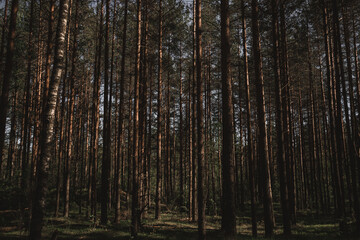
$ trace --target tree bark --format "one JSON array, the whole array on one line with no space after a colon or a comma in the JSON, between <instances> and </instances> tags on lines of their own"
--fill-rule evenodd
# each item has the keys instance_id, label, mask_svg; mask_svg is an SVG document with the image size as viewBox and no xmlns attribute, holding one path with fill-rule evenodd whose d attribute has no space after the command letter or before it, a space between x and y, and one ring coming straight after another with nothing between
<instances>
[{"instance_id":1,"label":"tree bark","mask_svg":"<svg viewBox=\"0 0 360 240\"><path fill-rule=\"evenodd\" d=\"M159 0L159 31L158 54L158 89L157 108L158 112L157 121L157 160L156 167L157 165L156 185L155 208L155 219L159 219L161 211L161 197L162 175L161 167L162 157L162 132L161 128L162 110L162 72L162 0Z\"/></svg>"},{"instance_id":2,"label":"tree bark","mask_svg":"<svg viewBox=\"0 0 360 240\"><path fill-rule=\"evenodd\" d=\"M16 22L19 3L19 0L12 0L9 28L7 39L7 47L5 67L4 72L2 85L2 89L0 101L0 177L1 173L3 154L3 150L5 138L5 133L6 119L8 110L9 100L9 93L10 83L12 79L13 59L14 52L15 48L15 40Z\"/></svg>"},{"instance_id":3,"label":"tree bark","mask_svg":"<svg viewBox=\"0 0 360 240\"><path fill-rule=\"evenodd\" d=\"M182 73L182 44L180 41L180 50L179 69L179 74L180 88L179 99L180 105L179 109L180 119L179 125L180 137L179 142L180 140L180 147L179 151L180 157L179 162L180 172L179 170L180 178L180 200L179 198L180 207L185 205L184 204L184 181L183 158L183 100L182 96L183 92Z\"/></svg>"},{"instance_id":4,"label":"tree bark","mask_svg":"<svg viewBox=\"0 0 360 240\"><path fill-rule=\"evenodd\" d=\"M141 38L142 4L141 0L137 0L137 20L136 43L135 70L134 97L134 115L133 144L133 148L132 179L133 183L132 190L132 203L131 226L131 236L136 238L140 227L140 217L139 194L139 140L139 93L140 71L140 62L141 42Z\"/></svg>"},{"instance_id":5,"label":"tree bark","mask_svg":"<svg viewBox=\"0 0 360 240\"><path fill-rule=\"evenodd\" d=\"M104 102L103 139L103 151L101 183L101 224L106 225L108 218L108 208L110 185L110 176L111 154L111 141L110 128L109 104L109 45L110 11L110 0L106 0L105 29L105 42L104 65Z\"/></svg>"},{"instance_id":6,"label":"tree bark","mask_svg":"<svg viewBox=\"0 0 360 240\"><path fill-rule=\"evenodd\" d=\"M251 115L251 100L250 89L249 72L249 68L247 50L247 39L246 26L245 7L244 0L241 0L242 25L243 52L244 56L244 71L245 75L246 97L247 121L248 155L249 177L249 184L251 195L251 211L252 233L253 236L257 236L257 230L256 209L256 203L255 180L254 162L253 145L253 141Z\"/></svg>"},{"instance_id":7,"label":"tree bark","mask_svg":"<svg viewBox=\"0 0 360 240\"><path fill-rule=\"evenodd\" d=\"M205 210L206 206L204 192L205 179L204 172L204 135L203 122L204 118L203 113L203 96L202 61L202 33L201 10L201 0L196 0L196 12L195 16L196 28L196 75L197 83L196 87L197 101L197 151L198 173L197 191L198 195L198 226L199 240L205 239Z\"/></svg>"},{"instance_id":8,"label":"tree bark","mask_svg":"<svg viewBox=\"0 0 360 240\"><path fill-rule=\"evenodd\" d=\"M280 192L283 223L284 234L287 235L291 234L291 225L289 213L289 205L288 196L287 181L285 164L284 143L284 139L282 117L283 112L282 107L282 100L280 83L279 68L279 37L278 14L278 10L279 0L272 0L272 24L273 46L273 52L275 87L275 94L276 122L277 156L277 160L280 182Z\"/></svg>"},{"instance_id":9,"label":"tree bark","mask_svg":"<svg viewBox=\"0 0 360 240\"><path fill-rule=\"evenodd\" d=\"M69 0L63 0L60 2L59 13L59 19L57 28L53 71L51 76L49 90L49 96L43 112L40 139L41 153L37 167L37 175L36 173L37 180L36 189L34 193L34 199L32 209L32 215L30 227L30 239L35 240L40 240L43 225L43 221L45 210L45 199L47 192L47 184L49 172L49 162L51 157L50 148L53 132L57 95L61 77L64 66L64 59L65 41L66 27L68 18Z\"/></svg>"},{"instance_id":10,"label":"tree bark","mask_svg":"<svg viewBox=\"0 0 360 240\"><path fill-rule=\"evenodd\" d=\"M255 76L257 107L257 114L259 133L258 151L260 163L260 167L262 171L261 175L263 200L264 211L265 233L265 237L270 237L273 235L274 221L273 205L270 172L268 153L267 135L266 126L265 113L264 92L261 51L261 45L259 31L258 10L258 4L257 0L252 0L252 22L253 44L253 52L255 64Z\"/></svg>"},{"instance_id":11,"label":"tree bark","mask_svg":"<svg viewBox=\"0 0 360 240\"><path fill-rule=\"evenodd\" d=\"M233 118L232 87L230 63L230 47L231 49L230 39L229 0L222 0L221 3L221 66L222 98L222 112L223 110L222 119L223 130L222 153L222 174L223 178L222 183L222 228L225 235L225 239L235 239L236 235L236 226L235 203L235 180L233 139L234 135Z\"/></svg>"},{"instance_id":12,"label":"tree bark","mask_svg":"<svg viewBox=\"0 0 360 240\"><path fill-rule=\"evenodd\" d=\"M120 103L119 109L118 136L118 144L117 167L117 174L118 176L116 190L116 200L115 219L115 223L120 223L120 214L121 208L120 210L121 198L121 179L120 175L122 175L122 167L120 167L120 163L122 152L123 138L123 134L124 102L124 98L125 66L126 55L127 31L127 27L128 5L128 0L125 0L124 11L124 20L122 40L122 51L121 62L120 85L120 95L119 99Z\"/></svg>"}]
</instances>

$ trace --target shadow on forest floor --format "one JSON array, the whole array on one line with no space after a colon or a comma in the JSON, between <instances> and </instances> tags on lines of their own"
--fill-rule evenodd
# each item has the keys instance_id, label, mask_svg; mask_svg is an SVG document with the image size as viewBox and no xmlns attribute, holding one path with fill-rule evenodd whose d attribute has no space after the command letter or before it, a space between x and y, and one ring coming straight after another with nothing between
<instances>
[{"instance_id":1,"label":"shadow on forest floor","mask_svg":"<svg viewBox=\"0 0 360 240\"><path fill-rule=\"evenodd\" d=\"M130 234L130 224L129 220L123 219L120 224L109 224L106 226L94 226L94 222L74 213L71 218L47 218L43 231L43 239L49 239L54 231L58 231L58 240L71 239L98 239L102 240L113 239L131 239ZM312 212L299 212L297 225L293 227L293 235L289 237L282 236L281 216L276 215L277 223L274 239L296 239L303 240L312 239L321 240L344 239L360 239L360 236L352 236L344 234L340 235L338 225L332 216L319 215ZM180 240L184 239L186 240L197 239L197 222L189 222L186 214L173 213L169 212L162 215L160 220L153 220L149 214L149 218L142 221L142 228L137 239L152 240L159 239ZM251 237L251 225L249 217L241 216L238 219L238 239L250 240L251 239L262 239L264 234L263 222L260 220L262 215L259 215L258 228L258 238ZM28 232L15 226L10 226L4 227L0 226L0 239L26 239ZM207 239L224 239L219 231L221 219L219 216L207 216ZM250 216L245 212L245 216ZM113 219L112 215L108 218Z\"/></svg>"}]
</instances>

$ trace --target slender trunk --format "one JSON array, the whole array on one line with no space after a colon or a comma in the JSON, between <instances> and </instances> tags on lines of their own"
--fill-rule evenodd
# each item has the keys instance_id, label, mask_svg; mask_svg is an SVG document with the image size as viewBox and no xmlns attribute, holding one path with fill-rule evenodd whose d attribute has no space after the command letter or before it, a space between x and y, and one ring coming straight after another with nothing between
<instances>
[{"instance_id":1,"label":"slender trunk","mask_svg":"<svg viewBox=\"0 0 360 240\"><path fill-rule=\"evenodd\" d=\"M338 4L336 0L332 0L333 12L333 39L334 69L335 90L334 94L336 107L335 121L336 139L337 151L336 151L338 162L338 169L335 170L338 172L340 188L340 192L338 201L339 205L339 215L341 223L340 225L343 225L343 221L345 221L345 200L342 176L342 159L345 159L344 152L342 114L341 92L340 85L341 80L340 71L340 58L339 54L341 50L340 35L339 19L338 10Z\"/></svg>"},{"instance_id":2,"label":"slender trunk","mask_svg":"<svg viewBox=\"0 0 360 240\"><path fill-rule=\"evenodd\" d=\"M31 93L30 91L31 87L32 65L32 55L33 51L31 47L33 43L33 29L34 7L35 1L31 0L30 6L29 31L28 42L27 47L28 45L27 60L27 72L25 84L25 95L24 100L25 98L24 113L24 129L22 149L22 153L21 183L20 185L23 190L22 195L22 199L20 208L23 212L28 203L26 199L29 199L29 173L30 175L29 168L29 157L28 146L30 146L30 141L27 140L30 138L30 112L29 114L30 109Z\"/></svg>"},{"instance_id":3,"label":"slender trunk","mask_svg":"<svg viewBox=\"0 0 360 240\"><path fill-rule=\"evenodd\" d=\"M132 190L132 203L131 226L131 235L136 238L140 227L140 218L139 195L139 159L139 93L140 71L140 63L141 41L141 24L142 16L141 18L142 10L141 11L142 5L141 0L137 0L137 33L136 35L137 39L136 43L135 70L134 97L134 117L133 142L133 146L132 179L133 183Z\"/></svg>"},{"instance_id":4,"label":"slender trunk","mask_svg":"<svg viewBox=\"0 0 360 240\"><path fill-rule=\"evenodd\" d=\"M196 0L193 0L193 36L192 69L192 106L192 139L193 137L192 146L192 195L192 208L191 206L192 211L192 215L191 220L196 222L197 216L197 195L196 193L197 189L197 174L196 176L197 169L197 143L196 120L197 122L196 115L197 108L196 105L196 75L197 71L196 66L197 62L196 61Z\"/></svg>"},{"instance_id":5,"label":"slender trunk","mask_svg":"<svg viewBox=\"0 0 360 240\"><path fill-rule=\"evenodd\" d=\"M76 0L75 19L75 24L73 44L72 53L72 61L70 77L70 89L69 105L68 114L67 145L67 156L65 157L64 176L64 217L69 217L70 201L70 171L71 165L73 158L73 132L74 118L75 96L75 80L76 66L77 44L77 34L78 24L77 20L78 16L78 1L80 0ZM69 10L71 12L71 5Z\"/></svg>"},{"instance_id":6,"label":"slender trunk","mask_svg":"<svg viewBox=\"0 0 360 240\"><path fill-rule=\"evenodd\" d=\"M9 98L8 100L9 94L10 84L12 80L13 58L15 47L15 38L16 22L19 3L19 0L12 0L11 11L9 26L9 29L7 39L7 47L5 67L4 72L2 85L2 89L0 101L0 177L1 175L1 170L3 155L3 150L5 139L5 131L7 112L8 112Z\"/></svg>"},{"instance_id":7,"label":"slender trunk","mask_svg":"<svg viewBox=\"0 0 360 240\"><path fill-rule=\"evenodd\" d=\"M1 71L3 68L3 59L5 48L5 43L6 31L8 26L7 26L8 2L10 1L6 0L5 0L4 11L4 15L2 21L3 19L2 32L1 38L0 51L0 61ZM31 30L31 29L32 28L28 29ZM2 86L1 84L0 86Z\"/></svg>"},{"instance_id":8,"label":"slender trunk","mask_svg":"<svg viewBox=\"0 0 360 240\"><path fill-rule=\"evenodd\" d=\"M288 57L288 49L286 33L285 5L285 0L280 2L280 34L281 43L280 45L281 49L280 68L280 77L281 81L280 85L282 90L281 92L282 102L282 129L284 138L283 139L283 144L285 156L285 164L286 172L285 176L287 181L286 183L288 198L288 208L292 223L296 224L296 208L295 195L294 178L292 170L293 169L292 148L292 136L291 117L290 94L290 79Z\"/></svg>"},{"instance_id":9,"label":"slender trunk","mask_svg":"<svg viewBox=\"0 0 360 240\"><path fill-rule=\"evenodd\" d=\"M256 204L255 181L254 161L253 146L252 126L251 119L251 99L250 90L249 71L247 49L247 41L246 24L245 9L244 0L241 1L242 23L242 32L243 46L244 62L244 66L246 93L246 98L247 120L247 128L248 132L247 136L248 144L248 155L249 177L249 184L251 195L251 210L252 232L253 236L257 236L257 231L256 208Z\"/></svg>"},{"instance_id":10,"label":"slender trunk","mask_svg":"<svg viewBox=\"0 0 360 240\"><path fill-rule=\"evenodd\" d=\"M206 206L204 194L205 181L204 156L204 139L203 118L204 120L203 111L203 92L202 59L202 33L201 10L201 0L196 0L196 12L195 16L196 28L196 76L197 82L196 86L197 102L197 151L198 173L197 191L198 195L198 227L199 239L205 239L205 210Z\"/></svg>"},{"instance_id":11,"label":"slender trunk","mask_svg":"<svg viewBox=\"0 0 360 240\"><path fill-rule=\"evenodd\" d=\"M334 189L336 200L335 199L336 212L339 212L340 206L341 205L340 201L342 194L340 175L338 164L337 151L338 146L335 144L336 140L335 131L335 115L334 111L333 88L333 76L332 59L330 49L330 41L328 21L328 17L327 8L324 0L322 0L323 16L324 45L325 47L326 60L327 84L328 86L327 91L327 95L329 103L328 104L330 132L330 146L332 150L331 155L331 163L333 171L333 177Z\"/></svg>"},{"instance_id":12,"label":"slender trunk","mask_svg":"<svg viewBox=\"0 0 360 240\"><path fill-rule=\"evenodd\" d=\"M276 119L277 147L277 160L280 182L280 188L281 202L284 234L287 235L291 234L291 225L289 211L289 205L287 183L286 171L285 164L284 141L283 127L282 116L283 112L282 105L282 96L280 84L279 67L279 37L278 14L278 7L279 3L278 0L272 0L272 18L273 52L274 69L275 85L275 97Z\"/></svg>"},{"instance_id":13,"label":"slender trunk","mask_svg":"<svg viewBox=\"0 0 360 240\"><path fill-rule=\"evenodd\" d=\"M192 125L193 121L192 120L193 116L192 111L192 93L193 89L192 82L192 74L190 69L189 68L189 73L188 90L189 88L188 97L188 128L189 134L188 143L189 147L188 151L189 165L189 199L188 197L189 205L189 220L192 221L193 219L193 195L192 197L193 191L193 163L192 165L193 159L193 155L192 157L193 149L193 129Z\"/></svg>"},{"instance_id":14,"label":"slender trunk","mask_svg":"<svg viewBox=\"0 0 360 240\"><path fill-rule=\"evenodd\" d=\"M258 12L258 4L257 0L252 0L252 22L253 44L253 51L255 63L255 78L257 102L257 113L259 133L258 152L261 166L259 167L262 171L261 175L263 199L264 211L265 233L265 237L271 237L273 234L274 222L274 218L272 194L270 174L270 169L268 155L268 151L267 136L265 115L264 92L263 76L262 67L261 47L259 27Z\"/></svg>"},{"instance_id":15,"label":"slender trunk","mask_svg":"<svg viewBox=\"0 0 360 240\"><path fill-rule=\"evenodd\" d=\"M119 108L118 137L118 144L117 167L117 174L118 176L116 190L116 202L115 219L115 223L120 223L120 214L121 208L120 210L121 198L121 190L120 186L121 184L121 180L120 175L122 175L122 166L120 169L120 162L123 149L123 134L124 102L124 97L125 67L126 53L127 33L127 27L128 5L128 0L125 0L124 13L124 20L122 40L121 70L120 77L120 99L119 97L120 104Z\"/></svg>"},{"instance_id":16,"label":"slender trunk","mask_svg":"<svg viewBox=\"0 0 360 240\"><path fill-rule=\"evenodd\" d=\"M155 219L159 219L161 210L160 206L161 202L161 197L162 175L161 171L162 153L162 132L161 128L162 106L162 53L162 0L159 0L159 31L158 54L158 91L157 108L158 112L157 121L157 165L156 163L157 169L156 185L155 208Z\"/></svg>"},{"instance_id":17,"label":"slender trunk","mask_svg":"<svg viewBox=\"0 0 360 240\"><path fill-rule=\"evenodd\" d=\"M108 218L108 207L110 184L110 175L111 153L111 145L110 130L109 112L108 107L109 109L109 45L110 11L110 0L106 0L106 12L105 17L106 21L105 28L105 42L104 65L104 101L103 138L103 151L101 183L101 224L106 225Z\"/></svg>"},{"instance_id":18,"label":"slender trunk","mask_svg":"<svg viewBox=\"0 0 360 240\"><path fill-rule=\"evenodd\" d=\"M180 150L179 148L180 156L179 162L180 172L180 198L179 200L180 206L184 206L184 183L183 178L184 180L183 161L183 103L182 96L183 92L182 75L182 44L180 41L180 58L179 63L180 89L179 97L180 99L180 106L179 110L180 114L180 120L179 125L180 137L179 142L180 140Z\"/></svg>"}]
</instances>

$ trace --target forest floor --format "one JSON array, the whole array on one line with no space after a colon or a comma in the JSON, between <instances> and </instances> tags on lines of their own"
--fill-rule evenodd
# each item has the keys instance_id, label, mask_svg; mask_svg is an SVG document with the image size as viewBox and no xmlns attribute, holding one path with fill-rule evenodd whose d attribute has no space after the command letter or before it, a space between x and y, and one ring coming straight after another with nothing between
<instances>
[{"instance_id":1,"label":"forest floor","mask_svg":"<svg viewBox=\"0 0 360 240\"><path fill-rule=\"evenodd\" d=\"M56 218L52 217L46 218L43 230L43 239L50 239L54 232L58 233L58 239L97 239L101 240L114 239L131 239L130 234L130 220L123 219L120 224L109 224L106 226L94 226L94 222L74 212L67 218L60 217ZM293 227L293 235L289 237L282 236L282 227L280 222L277 223L274 239L297 239L301 240L310 239L322 240L343 239L360 239L360 236L355 236L348 233L340 233L338 224L332 216L320 215L313 212L299 212L297 225ZM142 220L142 229L138 239L154 240L157 239L171 239L186 240L197 239L197 222L189 222L186 213L176 213L168 211L162 214L160 220L155 220L151 217L154 215L149 213L148 218ZM0 225L0 239L26 239L28 232L18 227L19 221L15 219L12 221L7 221L3 218ZM251 225L249 215L239 217L237 223L238 239L250 240L251 239L263 239L264 233L263 224L262 220L258 222L258 238L251 237ZM207 239L223 239L219 230L221 219L219 216L207 216L207 221L206 225L207 233ZM277 214L276 219L280 221L281 216ZM108 219L114 219L111 214Z\"/></svg>"}]
</instances>

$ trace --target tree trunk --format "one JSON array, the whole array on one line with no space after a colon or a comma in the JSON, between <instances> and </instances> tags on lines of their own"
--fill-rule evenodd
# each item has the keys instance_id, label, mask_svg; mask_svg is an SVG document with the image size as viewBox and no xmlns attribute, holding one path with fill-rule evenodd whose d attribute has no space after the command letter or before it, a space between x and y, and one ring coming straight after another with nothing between
<instances>
[{"instance_id":1,"label":"tree trunk","mask_svg":"<svg viewBox=\"0 0 360 240\"><path fill-rule=\"evenodd\" d=\"M204 139L203 118L204 120L203 111L203 96L202 61L202 34L201 11L201 0L196 0L196 12L195 16L196 28L196 73L197 83L196 87L197 101L197 151L198 173L198 180L197 184L198 188L197 190L198 194L198 226L199 238L200 240L205 239L205 210L206 206L204 192L205 183L204 166Z\"/></svg>"},{"instance_id":2,"label":"tree trunk","mask_svg":"<svg viewBox=\"0 0 360 240\"><path fill-rule=\"evenodd\" d=\"M64 65L65 38L69 4L69 0L62 0L59 9L59 19L57 28L53 71L51 76L49 90L49 96L43 112L40 139L41 153L37 167L37 180L36 189L34 193L34 199L32 209L32 215L30 227L30 239L35 240L40 240L43 223L43 220L45 212L45 199L47 192L47 184L49 172L49 162L51 157L50 148L52 139L55 114L56 103L59 85Z\"/></svg>"},{"instance_id":3,"label":"tree trunk","mask_svg":"<svg viewBox=\"0 0 360 240\"><path fill-rule=\"evenodd\" d=\"M180 150L179 148L180 156L179 162L180 172L180 197L179 201L180 205L180 207L184 206L184 181L183 158L183 100L182 96L183 92L182 75L182 44L180 41L180 54L179 65L180 89L179 98L180 105L179 109L180 115L179 129L180 133L180 140L179 138L180 144Z\"/></svg>"},{"instance_id":4,"label":"tree trunk","mask_svg":"<svg viewBox=\"0 0 360 240\"><path fill-rule=\"evenodd\" d=\"M255 65L255 82L256 86L257 106L257 114L259 133L258 151L260 163L260 167L262 171L261 175L263 199L264 211L265 233L265 237L270 237L273 235L274 221L273 205L271 184L270 173L270 169L268 155L268 150L266 125L265 114L264 91L263 79L261 49L261 45L259 32L258 9L258 4L257 0L252 0L252 22L253 44L253 50Z\"/></svg>"},{"instance_id":5,"label":"tree trunk","mask_svg":"<svg viewBox=\"0 0 360 240\"><path fill-rule=\"evenodd\" d=\"M0 48L0 65L2 71L3 69L3 59L5 48L5 43L6 31L8 27L7 24L8 4L9 0L5 0L4 10L3 10L4 12L2 27L1 43ZM31 28L28 29L31 30ZM2 86L1 84L0 86Z\"/></svg>"},{"instance_id":6,"label":"tree trunk","mask_svg":"<svg viewBox=\"0 0 360 240\"><path fill-rule=\"evenodd\" d=\"M136 238L140 227L140 218L139 195L139 159L139 93L140 71L140 63L141 41L141 24L142 16L141 18L142 10L141 11L142 5L141 0L137 0L137 32L136 37L137 39L136 44L135 71L134 96L134 115L133 144L133 148L132 179L133 183L132 190L132 204L131 227L131 236Z\"/></svg>"},{"instance_id":7,"label":"tree trunk","mask_svg":"<svg viewBox=\"0 0 360 240\"><path fill-rule=\"evenodd\" d=\"M221 54L222 98L222 112L223 110L222 119L223 130L222 153L222 174L223 178L222 183L222 228L225 234L225 239L235 239L236 235L236 226L235 203L235 180L233 139L234 135L233 129L233 118L232 87L230 63L230 52L231 44L230 46L229 9L229 4L228 0L221 0Z\"/></svg>"},{"instance_id":8,"label":"tree trunk","mask_svg":"<svg viewBox=\"0 0 360 240\"><path fill-rule=\"evenodd\" d=\"M120 175L122 175L122 168L120 168L120 162L122 153L123 137L123 128L124 102L124 98L125 66L126 55L127 31L127 27L128 5L128 0L125 0L124 13L124 20L122 40L122 53L121 62L120 85L120 99L119 97L120 104L119 108L118 139L118 145L117 168L117 176L118 176L116 188L116 200L115 219L115 223L120 223L120 214L121 208L120 210L121 198L121 180Z\"/></svg>"},{"instance_id":9,"label":"tree trunk","mask_svg":"<svg viewBox=\"0 0 360 240\"><path fill-rule=\"evenodd\" d=\"M5 67L4 72L2 85L2 89L0 101L0 177L1 173L3 154L3 150L5 138L5 133L6 119L8 110L9 100L9 92L10 84L12 80L13 58L15 47L15 38L16 22L17 14L18 10L19 0L12 0L11 11L9 26L9 29L7 39L7 47Z\"/></svg>"},{"instance_id":10,"label":"tree trunk","mask_svg":"<svg viewBox=\"0 0 360 240\"><path fill-rule=\"evenodd\" d=\"M291 235L291 225L289 211L288 191L287 186L287 181L285 164L284 143L283 125L282 120L282 97L280 84L279 67L279 37L278 14L278 7L279 3L278 0L272 0L272 24L273 46L273 53L275 85L275 98L276 118L277 148L277 160L280 182L281 207L282 209L284 235Z\"/></svg>"},{"instance_id":11,"label":"tree trunk","mask_svg":"<svg viewBox=\"0 0 360 240\"><path fill-rule=\"evenodd\" d=\"M162 0L159 0L159 28L158 57L158 93L157 106L158 110L157 123L157 162L156 167L157 165L156 185L155 208L155 219L159 219L161 211L161 197L162 175L161 169L162 155L162 133L161 129L162 105L162 68Z\"/></svg>"},{"instance_id":12,"label":"tree trunk","mask_svg":"<svg viewBox=\"0 0 360 240\"><path fill-rule=\"evenodd\" d=\"M106 225L108 218L108 204L109 200L110 180L111 149L111 142L109 114L109 60L109 45L110 11L110 0L106 0L106 12L105 17L106 21L105 34L105 42L104 65L104 102L103 139L103 151L101 183L101 224Z\"/></svg>"},{"instance_id":13,"label":"tree trunk","mask_svg":"<svg viewBox=\"0 0 360 240\"><path fill-rule=\"evenodd\" d=\"M338 162L338 169L335 170L338 171L340 189L339 200L338 198L339 209L340 227L341 229L343 225L345 220L345 199L342 176L342 160L345 158L344 153L343 131L342 118L342 109L341 96L340 83L341 79L340 72L339 54L341 50L340 35L339 19L338 10L338 4L336 0L332 0L333 14L333 43L334 65L335 95L334 95L336 103L335 125L336 135L336 139L337 151L336 151Z\"/></svg>"},{"instance_id":14,"label":"tree trunk","mask_svg":"<svg viewBox=\"0 0 360 240\"><path fill-rule=\"evenodd\" d=\"M26 206L28 205L29 193L30 193L29 188L29 157L28 146L30 146L30 141L27 140L30 139L30 113L29 114L30 109L31 93L30 91L31 87L32 61L32 55L33 51L31 47L33 43L33 29L34 7L34 0L31 0L30 7L29 29L27 58L27 72L25 84L25 93L24 100L25 98L24 107L24 122L22 150L21 177L21 183L20 185L23 191L22 200L20 205L21 211L24 211Z\"/></svg>"},{"instance_id":15,"label":"tree trunk","mask_svg":"<svg viewBox=\"0 0 360 240\"><path fill-rule=\"evenodd\" d=\"M242 25L242 35L243 43L244 65L245 78L246 94L246 98L247 120L247 129L248 133L247 137L248 143L248 155L249 177L249 184L251 195L251 212L252 230L252 234L255 238L257 235L257 231L256 208L256 203L255 180L254 161L253 146L253 142L251 116L251 97L250 92L249 69L248 63L247 46L247 41L246 24L245 9L244 0L241 1Z\"/></svg>"}]
</instances>

